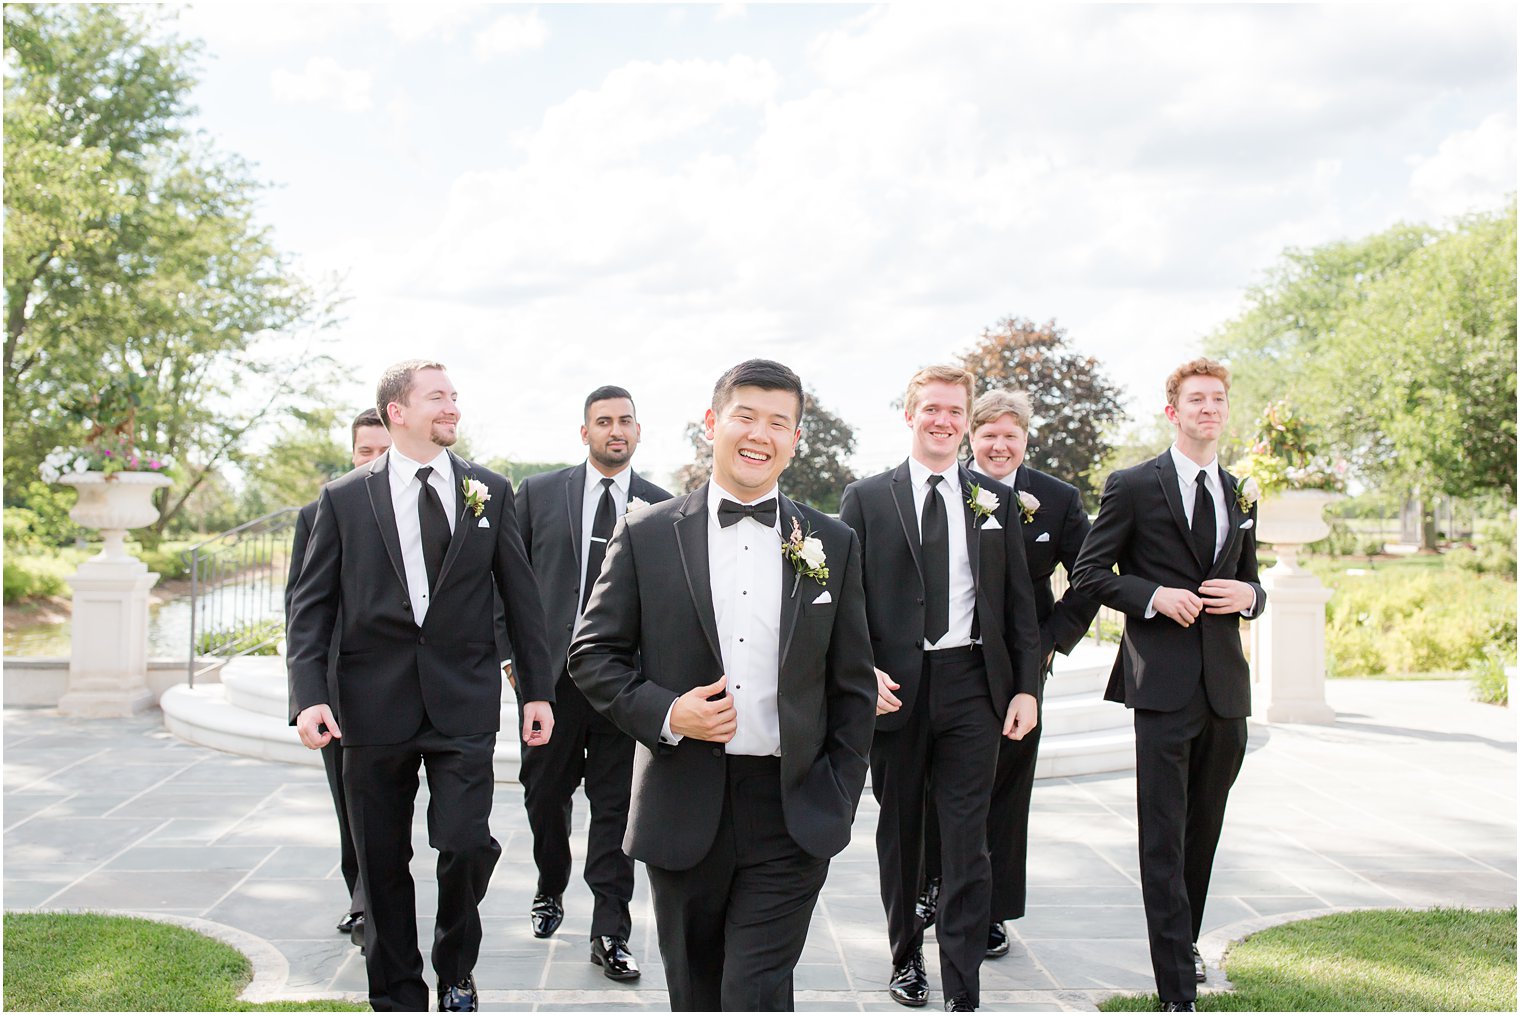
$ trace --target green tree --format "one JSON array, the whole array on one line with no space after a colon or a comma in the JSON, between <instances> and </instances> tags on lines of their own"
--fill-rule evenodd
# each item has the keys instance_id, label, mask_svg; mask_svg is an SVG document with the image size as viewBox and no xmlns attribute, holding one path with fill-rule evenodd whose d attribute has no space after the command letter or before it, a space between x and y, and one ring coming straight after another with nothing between
<instances>
[{"instance_id":1,"label":"green tree","mask_svg":"<svg viewBox=\"0 0 1520 1015\"><path fill-rule=\"evenodd\" d=\"M821 405L812 391L805 391L802 433L796 452L782 477L783 492L789 497L826 512L836 512L845 486L857 478L846 463L857 447L853 427ZM694 490L710 477L712 465L712 447L703 437L704 425L700 421L687 424L685 434L694 449L694 461L678 470L675 477L676 486L685 491Z\"/></svg>"},{"instance_id":2,"label":"green tree","mask_svg":"<svg viewBox=\"0 0 1520 1015\"><path fill-rule=\"evenodd\" d=\"M984 331L978 343L959 357L960 363L977 377L978 394L991 389L1022 389L1030 394L1036 411L1025 459L1034 467L1086 489L1091 472L1107 458L1110 448L1106 434L1126 416L1121 401L1122 389L1108 381L1097 359L1071 351L1066 332L1052 320L1040 325L1026 318L1006 317Z\"/></svg>"},{"instance_id":3,"label":"green tree","mask_svg":"<svg viewBox=\"0 0 1520 1015\"><path fill-rule=\"evenodd\" d=\"M257 430L288 408L311 401L331 365L312 348L318 332L332 320L335 303L298 277L252 216L257 187L241 159L216 152L208 140L185 129L196 46L173 35L159 11L119 5L18 5L5 6L5 304L4 388L5 486L7 503L17 503L51 448L77 444L86 436L80 415L64 411L132 378L143 387L131 434L140 445L173 456L179 464L179 479L166 497L158 531L172 524L189 496L218 469L242 462Z\"/></svg>"}]
</instances>

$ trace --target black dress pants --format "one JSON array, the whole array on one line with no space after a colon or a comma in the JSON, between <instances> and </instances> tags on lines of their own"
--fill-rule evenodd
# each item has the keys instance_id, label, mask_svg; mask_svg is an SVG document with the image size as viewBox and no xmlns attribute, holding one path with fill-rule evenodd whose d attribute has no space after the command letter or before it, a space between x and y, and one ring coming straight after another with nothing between
<instances>
[{"instance_id":1,"label":"black dress pants","mask_svg":"<svg viewBox=\"0 0 1520 1015\"><path fill-rule=\"evenodd\" d=\"M362 914L365 910L364 892L359 875L359 863L351 827L349 821L343 784L343 769L342 744L336 738L320 750L337 816L340 836L340 868L350 895L348 914Z\"/></svg>"},{"instance_id":2,"label":"black dress pants","mask_svg":"<svg viewBox=\"0 0 1520 1015\"><path fill-rule=\"evenodd\" d=\"M483 934L478 909L501 851L488 826L495 784L492 762L496 733L449 738L425 721L419 732L398 745L344 747L345 791L367 898L365 938L370 1004L377 1011L427 1011L429 996L417 943L415 888L410 871L412 819L420 766L426 769L430 796L427 817L430 846L437 850L438 904L431 960L440 984L457 984L473 971Z\"/></svg>"},{"instance_id":3,"label":"black dress pants","mask_svg":"<svg viewBox=\"0 0 1520 1015\"><path fill-rule=\"evenodd\" d=\"M782 808L779 758L726 755L727 787L715 840L707 855L691 868L677 872L648 865L660 946L672 1011L793 1011L793 973L804 947L811 917L830 862L807 853L788 834Z\"/></svg>"},{"instance_id":4,"label":"black dress pants","mask_svg":"<svg viewBox=\"0 0 1520 1015\"><path fill-rule=\"evenodd\" d=\"M986 846L988 813L1002 729L989 697L984 660L979 647L925 653L923 673L913 711L902 730L875 733L871 754L872 791L881 806L876 845L894 967L903 964L922 946L923 926L913 911L923 877L926 797L933 807L941 829L943 878L936 928L945 997L963 993L979 1003L979 970L984 957L990 914L990 863ZM933 793L927 794L931 771L934 779Z\"/></svg>"},{"instance_id":5,"label":"black dress pants","mask_svg":"<svg viewBox=\"0 0 1520 1015\"><path fill-rule=\"evenodd\" d=\"M1191 949L1200 934L1214 856L1221 833L1228 793L1242 766L1248 736L1245 718L1222 718L1212 712L1202 682L1185 708L1170 713L1135 708L1137 803L1142 888L1154 974L1161 1001L1193 1001L1197 995Z\"/></svg>"},{"instance_id":6,"label":"black dress pants","mask_svg":"<svg viewBox=\"0 0 1520 1015\"><path fill-rule=\"evenodd\" d=\"M548 744L524 748L520 774L538 874L537 893L560 897L568 885L572 866L570 838L574 790L584 781L590 814L584 876L594 898L590 937L611 936L627 939L631 932L630 904L634 886L634 863L621 849L628 818L635 742L592 708L567 674L562 674L556 686L554 733Z\"/></svg>"}]
</instances>

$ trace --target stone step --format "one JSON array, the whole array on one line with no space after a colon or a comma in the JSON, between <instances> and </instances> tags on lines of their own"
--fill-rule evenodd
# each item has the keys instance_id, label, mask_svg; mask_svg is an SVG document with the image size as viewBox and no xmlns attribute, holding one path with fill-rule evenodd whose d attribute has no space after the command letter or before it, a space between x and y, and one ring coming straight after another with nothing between
<instances>
[{"instance_id":1,"label":"stone step","mask_svg":"<svg viewBox=\"0 0 1520 1015\"><path fill-rule=\"evenodd\" d=\"M243 656L227 661L222 670L221 681L226 690L227 702L234 707L258 714L271 716L283 720L288 719L288 684L284 656Z\"/></svg>"},{"instance_id":2,"label":"stone step","mask_svg":"<svg viewBox=\"0 0 1520 1015\"><path fill-rule=\"evenodd\" d=\"M1047 695L1043 702L1043 712L1039 720L1045 729L1045 740L1055 737L1132 727L1132 714L1120 704L1089 695Z\"/></svg>"},{"instance_id":3,"label":"stone step","mask_svg":"<svg viewBox=\"0 0 1520 1015\"><path fill-rule=\"evenodd\" d=\"M1059 778L1133 770L1135 766L1133 726L1127 725L1122 728L1088 733L1042 736L1036 770L1036 778ZM1127 710L1110 705L1127 714Z\"/></svg>"}]
</instances>

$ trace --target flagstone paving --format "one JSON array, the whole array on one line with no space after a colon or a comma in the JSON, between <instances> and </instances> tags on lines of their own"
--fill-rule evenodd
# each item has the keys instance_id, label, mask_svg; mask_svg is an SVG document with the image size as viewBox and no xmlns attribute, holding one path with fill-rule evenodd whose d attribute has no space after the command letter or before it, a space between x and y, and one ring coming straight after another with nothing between
<instances>
[{"instance_id":1,"label":"flagstone paving","mask_svg":"<svg viewBox=\"0 0 1520 1015\"><path fill-rule=\"evenodd\" d=\"M4 908L120 910L183 920L236 942L257 961L256 998L364 998L365 974L358 951L332 929L346 898L337 865L336 826L321 769L257 761L184 744L165 732L157 712L121 720L71 720L47 710L4 711ZM1248 758L1232 796L1209 902L1203 948L1214 964L1211 986L1224 985L1216 963L1229 940L1296 915L1362 907L1513 906L1516 902L1516 727L1514 711L1473 703L1464 682L1336 681L1327 692L1339 718L1333 726L1252 724ZM991 1010L1088 1010L1112 992L1152 990L1136 859L1133 773L1040 781L1034 792L1028 915L1011 926L1012 951L983 965L983 1008ZM612 983L586 960L591 897L581 881L571 884L563 928L549 941L531 937L526 912L536 884L520 788L498 785L492 825L504 851L483 907L484 945L476 972L484 1008L496 1010L667 1009L647 881L639 867L632 944L645 972L636 985ZM798 1009L898 1011L885 992L890 967L872 843L877 809L867 790L850 845L833 863L796 976ZM421 938L426 955L437 888L419 799L413 837ZM581 798L575 811L577 858L584 849L586 808ZM942 1002L931 933L928 957L934 1007Z\"/></svg>"}]
</instances>

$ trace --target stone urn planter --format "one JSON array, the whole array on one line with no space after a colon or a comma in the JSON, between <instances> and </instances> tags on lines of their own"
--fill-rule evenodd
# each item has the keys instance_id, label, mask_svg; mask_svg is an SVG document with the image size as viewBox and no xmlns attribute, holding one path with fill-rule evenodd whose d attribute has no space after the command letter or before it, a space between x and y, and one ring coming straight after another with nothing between
<instances>
[{"instance_id":1,"label":"stone urn planter","mask_svg":"<svg viewBox=\"0 0 1520 1015\"><path fill-rule=\"evenodd\" d=\"M77 473L60 477L58 484L74 487L79 493L78 501L69 513L72 520L84 527L100 530L104 539L104 549L94 560L134 560L124 547L126 530L151 525L159 519L160 511L152 502L153 491L170 485L171 479L159 472L121 471L108 476L101 472Z\"/></svg>"},{"instance_id":2,"label":"stone urn planter","mask_svg":"<svg viewBox=\"0 0 1520 1015\"><path fill-rule=\"evenodd\" d=\"M1272 570L1280 569L1285 573L1302 573L1296 556L1303 546L1325 538L1330 532L1330 525L1323 517L1324 508L1342 497L1338 493L1322 490L1280 491L1261 499L1258 511L1258 540L1272 544L1278 555L1278 563Z\"/></svg>"}]
</instances>

